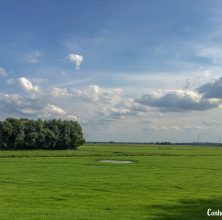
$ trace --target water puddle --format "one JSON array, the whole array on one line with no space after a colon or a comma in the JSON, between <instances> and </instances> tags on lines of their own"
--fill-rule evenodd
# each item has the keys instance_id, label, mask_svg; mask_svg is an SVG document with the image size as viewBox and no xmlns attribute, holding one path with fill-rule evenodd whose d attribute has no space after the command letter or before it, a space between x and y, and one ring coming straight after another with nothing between
<instances>
[{"instance_id":1,"label":"water puddle","mask_svg":"<svg viewBox=\"0 0 222 220\"><path fill-rule=\"evenodd\" d=\"M127 164L134 163L134 161L126 160L100 160L97 162L108 163L123 164Z\"/></svg>"}]
</instances>

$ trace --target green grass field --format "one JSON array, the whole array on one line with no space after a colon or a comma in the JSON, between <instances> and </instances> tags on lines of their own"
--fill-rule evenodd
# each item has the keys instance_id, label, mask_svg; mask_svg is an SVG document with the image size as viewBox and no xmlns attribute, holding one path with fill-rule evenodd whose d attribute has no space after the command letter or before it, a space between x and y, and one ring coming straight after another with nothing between
<instances>
[{"instance_id":1,"label":"green grass field","mask_svg":"<svg viewBox=\"0 0 222 220\"><path fill-rule=\"evenodd\" d=\"M93 219L97 220L104 219L122 220L133 219L137 220L148 219L190 219L212 219L206 215L208 207L214 210L222 209L222 147L171 146L131 145L86 145L75 151L0 151L0 219L38 220L45 219L57 220L62 219ZM99 159L130 160L136 161L132 164L121 164L99 163ZM219 217L212 217L213 220Z\"/></svg>"}]
</instances>

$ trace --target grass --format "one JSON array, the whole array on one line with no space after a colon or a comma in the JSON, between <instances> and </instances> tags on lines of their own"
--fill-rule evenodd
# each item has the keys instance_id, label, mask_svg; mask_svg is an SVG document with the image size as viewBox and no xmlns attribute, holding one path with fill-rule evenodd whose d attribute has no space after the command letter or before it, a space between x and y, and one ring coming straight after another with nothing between
<instances>
[{"instance_id":1,"label":"grass","mask_svg":"<svg viewBox=\"0 0 222 220\"><path fill-rule=\"evenodd\" d=\"M102 219L124 220L129 219L141 220L146 219L166 220L173 219L211 219L206 214L208 208L222 211L222 192L221 188L222 178L222 147L170 146L134 145L93 145L86 145L75 151L0 151L0 219L38 220L49 219L55 220L59 219L82 220L93 219L97 220ZM96 162L101 159L132 160L137 162L132 164L113 164Z\"/></svg>"}]
</instances>

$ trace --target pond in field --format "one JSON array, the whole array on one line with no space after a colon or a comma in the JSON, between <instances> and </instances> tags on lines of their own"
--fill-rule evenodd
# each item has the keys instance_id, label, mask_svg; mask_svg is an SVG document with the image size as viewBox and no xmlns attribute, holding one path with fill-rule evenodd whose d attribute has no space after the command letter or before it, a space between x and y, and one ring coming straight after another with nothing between
<instances>
[{"instance_id":1,"label":"pond in field","mask_svg":"<svg viewBox=\"0 0 222 220\"><path fill-rule=\"evenodd\" d=\"M97 162L110 163L123 164L127 164L134 163L134 161L126 160L100 160Z\"/></svg>"}]
</instances>

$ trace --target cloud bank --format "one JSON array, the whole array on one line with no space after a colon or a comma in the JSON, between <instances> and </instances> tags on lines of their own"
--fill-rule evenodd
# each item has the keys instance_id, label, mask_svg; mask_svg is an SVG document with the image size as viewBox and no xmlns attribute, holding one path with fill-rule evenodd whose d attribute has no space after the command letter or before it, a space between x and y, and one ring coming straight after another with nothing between
<instances>
[{"instance_id":1,"label":"cloud bank","mask_svg":"<svg viewBox=\"0 0 222 220\"><path fill-rule=\"evenodd\" d=\"M194 115L209 115L215 114L215 109L219 112L222 99L220 94L221 84L221 78L209 83L206 83L194 90L184 89L165 89L143 93L139 96L126 94L126 90L119 88L112 88L102 87L98 85L73 86L55 87L46 85L40 80L34 81L23 76L15 79L5 80L11 86L7 92L0 92L0 104L1 118L8 117L49 118L59 118L75 120L79 121L87 131L94 132L99 132L99 129L104 129L100 132L108 132L108 129L117 129L118 132L128 131L135 128L148 133L157 131L164 132L172 132L177 133L183 130L189 130L189 125L192 123ZM192 119L185 122L186 126L181 125L179 121L187 117ZM203 130L206 132L209 125L203 125L198 131ZM194 122L198 125L201 122ZM177 117L177 122L174 117ZM193 129L197 127L190 127Z\"/></svg>"}]
</instances>

